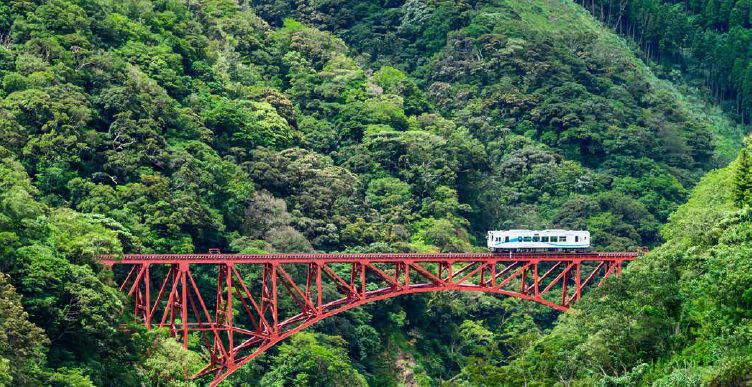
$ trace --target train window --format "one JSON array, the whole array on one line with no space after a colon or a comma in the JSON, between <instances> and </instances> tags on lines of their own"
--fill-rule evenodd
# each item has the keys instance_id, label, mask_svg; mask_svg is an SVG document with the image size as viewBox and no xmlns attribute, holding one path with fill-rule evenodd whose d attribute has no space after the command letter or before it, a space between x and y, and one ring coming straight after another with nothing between
<instances>
[{"instance_id":1,"label":"train window","mask_svg":"<svg viewBox=\"0 0 752 387\"><path fill-rule=\"evenodd\" d=\"M531 241L531 237L529 236L525 236L524 238L524 242L529 242Z\"/></svg>"},{"instance_id":2,"label":"train window","mask_svg":"<svg viewBox=\"0 0 752 387\"><path fill-rule=\"evenodd\" d=\"M541 236L541 241L544 242L549 242L549 237L547 236L543 236L542 238Z\"/></svg>"},{"instance_id":3,"label":"train window","mask_svg":"<svg viewBox=\"0 0 752 387\"><path fill-rule=\"evenodd\" d=\"M575 236L575 242L579 242L579 236Z\"/></svg>"},{"instance_id":4,"label":"train window","mask_svg":"<svg viewBox=\"0 0 752 387\"><path fill-rule=\"evenodd\" d=\"M510 239L509 236L506 236L505 238L505 242L509 242Z\"/></svg>"},{"instance_id":5,"label":"train window","mask_svg":"<svg viewBox=\"0 0 752 387\"><path fill-rule=\"evenodd\" d=\"M533 237L533 242L538 242L540 241L540 237L536 235L536 236Z\"/></svg>"},{"instance_id":6,"label":"train window","mask_svg":"<svg viewBox=\"0 0 752 387\"><path fill-rule=\"evenodd\" d=\"M551 236L550 239L551 242L558 242L558 237L556 236Z\"/></svg>"},{"instance_id":7,"label":"train window","mask_svg":"<svg viewBox=\"0 0 752 387\"><path fill-rule=\"evenodd\" d=\"M566 240L566 236L560 236L559 239L560 242L566 242L567 238Z\"/></svg>"}]
</instances>

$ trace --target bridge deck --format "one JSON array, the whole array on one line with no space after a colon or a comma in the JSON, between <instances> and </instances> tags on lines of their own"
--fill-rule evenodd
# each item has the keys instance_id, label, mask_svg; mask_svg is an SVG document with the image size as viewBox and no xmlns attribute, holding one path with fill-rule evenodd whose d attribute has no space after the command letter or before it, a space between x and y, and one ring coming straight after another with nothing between
<instances>
[{"instance_id":1,"label":"bridge deck","mask_svg":"<svg viewBox=\"0 0 752 387\"><path fill-rule=\"evenodd\" d=\"M410 261L433 262L497 261L526 261L530 260L541 261L592 261L615 260L632 260L641 254L637 252L592 252L590 253L447 253L425 254L404 253L390 254L247 254L127 254L122 256L108 255L102 255L98 257L101 262L110 265L121 263L135 264L140 263L168 264L187 261L191 263L202 264L240 263L266 263L273 262L296 263L329 262L357 262L361 261L400 262Z\"/></svg>"}]
</instances>

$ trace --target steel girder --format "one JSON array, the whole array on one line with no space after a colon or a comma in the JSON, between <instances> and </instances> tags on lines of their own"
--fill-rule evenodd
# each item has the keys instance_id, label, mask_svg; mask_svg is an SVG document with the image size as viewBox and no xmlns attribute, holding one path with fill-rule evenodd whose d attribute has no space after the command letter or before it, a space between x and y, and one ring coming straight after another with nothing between
<instances>
[{"instance_id":1,"label":"steel girder","mask_svg":"<svg viewBox=\"0 0 752 387\"><path fill-rule=\"evenodd\" d=\"M211 386L215 386L237 369L285 338L327 317L366 303L400 295L445 290L465 290L500 294L530 300L564 312L582 297L583 290L589 286L600 286L607 277L620 275L623 262L633 260L639 253L524 254L342 254L234 255L213 254L193 255L148 255L100 256L100 261L119 273L120 287L133 301L133 322L149 329L166 329L187 348L189 333L197 332L206 350L209 364L193 378L212 376ZM203 279L216 276L216 283L208 286L205 281L199 287L191 268L200 271ZM286 302L284 310L294 309L292 313L280 314L279 302Z\"/></svg>"}]
</instances>

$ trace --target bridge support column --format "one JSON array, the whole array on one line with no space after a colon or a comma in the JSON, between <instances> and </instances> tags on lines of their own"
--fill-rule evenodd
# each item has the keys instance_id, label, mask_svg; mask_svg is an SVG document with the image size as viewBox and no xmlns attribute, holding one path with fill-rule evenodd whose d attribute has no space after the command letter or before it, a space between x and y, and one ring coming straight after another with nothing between
<instances>
[{"instance_id":1,"label":"bridge support column","mask_svg":"<svg viewBox=\"0 0 752 387\"><path fill-rule=\"evenodd\" d=\"M233 286L231 273L234 266L231 262L224 265L225 274L225 278L227 290L226 301L225 325L228 341L227 353L228 351L227 360L228 366L234 366L234 341L233 312L233 297L232 290Z\"/></svg>"},{"instance_id":2,"label":"bridge support column","mask_svg":"<svg viewBox=\"0 0 752 387\"><path fill-rule=\"evenodd\" d=\"M361 263L359 263L360 271L361 291L362 299L365 300L366 298L366 287L365 264Z\"/></svg>"},{"instance_id":3,"label":"bridge support column","mask_svg":"<svg viewBox=\"0 0 752 387\"><path fill-rule=\"evenodd\" d=\"M150 287L151 281L150 283L149 268L150 264L146 263L145 266L145 275L144 279L145 287L145 307L143 311L144 313L145 327L146 325L147 330L151 330L151 304L150 291Z\"/></svg>"},{"instance_id":4,"label":"bridge support column","mask_svg":"<svg viewBox=\"0 0 752 387\"><path fill-rule=\"evenodd\" d=\"M119 288L122 292L129 280L134 273L137 273L132 286L130 288L128 295L134 297L134 323L139 324L141 319L146 327L150 329L151 325L150 300L150 294L149 263L144 263L133 267L129 273L125 283Z\"/></svg>"},{"instance_id":5,"label":"bridge support column","mask_svg":"<svg viewBox=\"0 0 752 387\"><path fill-rule=\"evenodd\" d=\"M321 270L322 272L321 264L317 263L316 266L316 272L317 294L317 305L318 315L321 315L323 311L322 308L322 283Z\"/></svg>"},{"instance_id":6,"label":"bridge support column","mask_svg":"<svg viewBox=\"0 0 752 387\"><path fill-rule=\"evenodd\" d=\"M183 347L187 349L188 345L188 324L187 285L187 273L189 270L189 263L185 262L180 262L180 280L182 284L182 289L180 302L183 339Z\"/></svg>"},{"instance_id":7,"label":"bridge support column","mask_svg":"<svg viewBox=\"0 0 752 387\"><path fill-rule=\"evenodd\" d=\"M268 263L264 265L262 280L262 288L261 311L262 315L266 316L267 312L270 312L272 316L272 324L271 337L277 337L279 333L277 296L277 263Z\"/></svg>"},{"instance_id":8,"label":"bridge support column","mask_svg":"<svg viewBox=\"0 0 752 387\"><path fill-rule=\"evenodd\" d=\"M410 288L410 266L409 264L405 264L404 268L405 282L405 288L408 289Z\"/></svg>"},{"instance_id":9,"label":"bridge support column","mask_svg":"<svg viewBox=\"0 0 752 387\"><path fill-rule=\"evenodd\" d=\"M580 263L576 263L575 285L576 287L575 301L579 301L581 297L581 275L580 268L581 270L581 265ZM566 307L567 305L568 307L571 302L572 301L568 301Z\"/></svg>"},{"instance_id":10,"label":"bridge support column","mask_svg":"<svg viewBox=\"0 0 752 387\"><path fill-rule=\"evenodd\" d=\"M567 288L570 276L570 267L572 266L566 265L564 275L562 281L562 290L561 305L566 306L568 299Z\"/></svg>"}]
</instances>

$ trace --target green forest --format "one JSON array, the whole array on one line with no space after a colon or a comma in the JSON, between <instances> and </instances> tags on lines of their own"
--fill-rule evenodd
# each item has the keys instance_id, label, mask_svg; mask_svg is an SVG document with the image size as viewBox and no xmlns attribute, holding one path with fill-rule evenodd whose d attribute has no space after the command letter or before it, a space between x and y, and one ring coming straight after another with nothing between
<instances>
[{"instance_id":1,"label":"green forest","mask_svg":"<svg viewBox=\"0 0 752 387\"><path fill-rule=\"evenodd\" d=\"M752 120L752 0L0 0L0 386L129 386L199 387L210 381L187 378L206 363L197 335L186 350L176 341L134 325L121 330L121 313L131 302L118 289L112 273L97 262L96 254L205 252L214 247L225 253L296 253L485 252L487 230L564 228L590 230L596 251L652 249L565 314L529 301L480 293L442 292L387 299L343 312L294 335L231 375L221 386L286 387L468 387L497 386L696 387L747 386L752 381L752 144L746 141ZM199 283L210 283L209 274L197 272Z\"/></svg>"}]
</instances>

